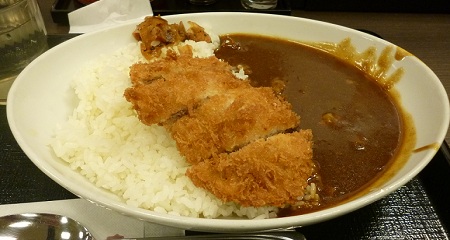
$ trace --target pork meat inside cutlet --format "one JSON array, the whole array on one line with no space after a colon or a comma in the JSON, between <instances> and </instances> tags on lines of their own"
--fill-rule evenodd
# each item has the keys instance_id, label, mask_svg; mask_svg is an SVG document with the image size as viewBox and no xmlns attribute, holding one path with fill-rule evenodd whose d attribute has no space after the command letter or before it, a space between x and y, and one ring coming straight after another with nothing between
<instances>
[{"instance_id":1,"label":"pork meat inside cutlet","mask_svg":"<svg viewBox=\"0 0 450 240\"><path fill-rule=\"evenodd\" d=\"M214 57L204 58L194 58L185 55L181 55L175 58L167 58L156 61L149 64L148 68L154 70L150 73L152 81L145 85L146 80L134 80L134 85L126 90L124 94L126 99L133 104L134 109L136 110L141 121L147 125L156 124L162 124L181 112L189 111L196 107L201 102L210 97L231 89L240 88L250 88L249 83L236 78L232 73L231 68L228 64Z\"/></svg>"},{"instance_id":2,"label":"pork meat inside cutlet","mask_svg":"<svg viewBox=\"0 0 450 240\"><path fill-rule=\"evenodd\" d=\"M203 103L190 114L184 116L174 123L170 130L180 152L184 156L189 163L194 164L223 152L231 152L259 138L263 138L298 127L300 121L298 115L293 112L289 103L275 94L271 88L264 87L258 88L248 87L232 89L211 97Z\"/></svg>"},{"instance_id":3,"label":"pork meat inside cutlet","mask_svg":"<svg viewBox=\"0 0 450 240\"><path fill-rule=\"evenodd\" d=\"M274 206L281 207L298 202L299 197L302 197L313 168L312 153L312 134L310 130L299 130L301 131L288 134L278 134L265 139L260 139L249 144L237 151L229 154L224 153L198 163L189 168L186 173L197 187L206 189L225 202L233 201L243 206Z\"/></svg>"}]
</instances>

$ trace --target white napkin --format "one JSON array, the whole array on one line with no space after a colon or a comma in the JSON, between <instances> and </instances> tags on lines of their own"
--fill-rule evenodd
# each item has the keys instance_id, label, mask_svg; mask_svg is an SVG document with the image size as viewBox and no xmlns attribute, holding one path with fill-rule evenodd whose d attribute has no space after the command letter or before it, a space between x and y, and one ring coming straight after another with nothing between
<instances>
[{"instance_id":1,"label":"white napkin","mask_svg":"<svg viewBox=\"0 0 450 240\"><path fill-rule=\"evenodd\" d=\"M24 213L50 213L62 215L69 217L81 223L93 234L96 239L103 240L110 236L117 234L127 237L133 238L167 236L184 236L184 230L155 224L141 221L140 220L125 216L116 212L97 205L82 199L74 199L72 200L67 200L27 203L0 205L0 216Z\"/></svg>"},{"instance_id":2,"label":"white napkin","mask_svg":"<svg viewBox=\"0 0 450 240\"><path fill-rule=\"evenodd\" d=\"M105 28L137 19L144 19L145 16L152 16L153 14L149 0L101 0L78 9L68 14L70 28L69 33L85 33Z\"/></svg>"}]
</instances>

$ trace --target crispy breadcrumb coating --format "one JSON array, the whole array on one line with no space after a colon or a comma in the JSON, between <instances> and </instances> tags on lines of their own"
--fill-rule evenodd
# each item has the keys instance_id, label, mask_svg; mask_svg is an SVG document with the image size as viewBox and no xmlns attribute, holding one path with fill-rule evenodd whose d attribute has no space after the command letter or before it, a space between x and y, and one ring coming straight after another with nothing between
<instances>
[{"instance_id":1,"label":"crispy breadcrumb coating","mask_svg":"<svg viewBox=\"0 0 450 240\"><path fill-rule=\"evenodd\" d=\"M303 130L289 134L280 134L264 139L260 139L247 145L238 151L229 154L224 153L203 161L189 168L186 174L189 176L196 186L206 189L225 202L233 201L244 206L252 206L256 207L265 206L272 206L283 207L289 204L294 204L302 196L307 185L307 180L311 176L313 167L312 156L312 134L310 130Z\"/></svg>"},{"instance_id":2,"label":"crispy breadcrumb coating","mask_svg":"<svg viewBox=\"0 0 450 240\"><path fill-rule=\"evenodd\" d=\"M296 128L300 120L297 114L292 111L289 103L280 97L274 94L272 89L264 87L260 88L247 87L243 88L232 89L211 97L200 105L197 109L193 110L191 114L185 115L175 122L170 130L179 150L191 164L195 164L216 154L224 152L231 152L255 140L276 134L286 130Z\"/></svg>"},{"instance_id":3,"label":"crispy breadcrumb coating","mask_svg":"<svg viewBox=\"0 0 450 240\"><path fill-rule=\"evenodd\" d=\"M132 66L130 70L133 87L126 89L125 94L125 98L132 103L141 121L148 125L155 124L161 124L180 112L189 112L204 100L219 93L230 89L250 87L249 83L236 78L232 73L231 68L228 64L214 57L206 58L196 58L188 57L183 55L176 58L167 58L151 63L139 63Z\"/></svg>"}]
</instances>

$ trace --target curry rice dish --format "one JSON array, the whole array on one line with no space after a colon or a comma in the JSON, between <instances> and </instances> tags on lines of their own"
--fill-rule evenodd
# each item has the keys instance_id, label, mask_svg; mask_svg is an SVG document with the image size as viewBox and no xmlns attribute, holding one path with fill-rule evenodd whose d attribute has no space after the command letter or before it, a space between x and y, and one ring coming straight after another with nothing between
<instances>
[{"instance_id":1,"label":"curry rice dish","mask_svg":"<svg viewBox=\"0 0 450 240\"><path fill-rule=\"evenodd\" d=\"M145 59L131 61L130 79L124 94L135 110L141 122L152 128L163 127L174 141L176 147L185 160L183 164L184 173L194 185L215 202L217 208L234 208L234 210L209 215L197 208L197 216L210 217L241 215L249 217L269 217L299 214L339 203L358 191L380 175L393 156L400 141L401 120L391 99L384 89L362 72L327 53L301 44L268 37L236 34L221 37L221 45L215 52L215 56L200 58L191 56L197 51L195 47L178 44L184 41L205 41L217 46L218 42L193 22L186 32L181 24L168 24L162 18L154 17L139 25L134 36L143 43L138 45ZM137 206L159 211L161 206L148 206L138 202ZM245 71L249 78L243 80L236 77L238 71ZM125 196L126 188L115 193L135 205ZM174 213L169 206L162 210L173 214L192 215L183 213ZM252 214L242 209L252 209Z\"/></svg>"},{"instance_id":2,"label":"curry rice dish","mask_svg":"<svg viewBox=\"0 0 450 240\"><path fill-rule=\"evenodd\" d=\"M258 207L265 206L283 207L294 204L304 195L308 179L312 172L312 155L311 130L288 133L283 132L299 127L299 117L292 111L289 103L274 93L270 87L254 87L234 75L231 66L213 56L206 58L194 58L188 46L179 53L169 52L166 57L146 64L133 65L130 69L133 86L125 91L125 98L132 103L141 121L147 124L159 124L165 126L176 142L178 150L192 166L186 173L196 186L207 189L224 202L232 201L244 206ZM138 27L135 35L141 43L143 53L156 52L160 48L169 44L176 44L187 39L198 41L212 41L199 25L190 23L191 27L186 33L179 30L185 28L177 24L169 24L158 17L146 18ZM154 54L149 54L148 59L152 61ZM192 28L193 34L188 34Z\"/></svg>"}]
</instances>

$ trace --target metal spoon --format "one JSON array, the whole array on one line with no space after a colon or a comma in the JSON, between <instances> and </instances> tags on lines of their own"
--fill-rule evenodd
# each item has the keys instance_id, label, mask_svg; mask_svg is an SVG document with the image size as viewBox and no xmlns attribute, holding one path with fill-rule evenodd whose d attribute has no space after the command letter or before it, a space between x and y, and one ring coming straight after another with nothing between
<instances>
[{"instance_id":1,"label":"metal spoon","mask_svg":"<svg viewBox=\"0 0 450 240\"><path fill-rule=\"evenodd\" d=\"M94 240L94 238L88 230L78 222L70 218L63 216L51 214L35 213L27 213L23 214L17 214L0 217L0 239L16 240L29 239L40 240L38 239L47 240L57 240L55 239L68 240L76 239L83 240Z\"/></svg>"},{"instance_id":2,"label":"metal spoon","mask_svg":"<svg viewBox=\"0 0 450 240\"><path fill-rule=\"evenodd\" d=\"M68 217L53 214L37 213L26 213L24 214L17 214L0 217L0 240L96 240L88 229L75 220ZM148 239L153 240L163 239L166 240L184 239L213 239L217 240L228 239L255 239L266 240L270 239L277 240L305 240L304 236L297 232L289 230L284 230L280 231L271 231L255 233L225 234L196 235L190 236L164 237L129 238L117 238L123 240L131 239L140 240Z\"/></svg>"}]
</instances>

